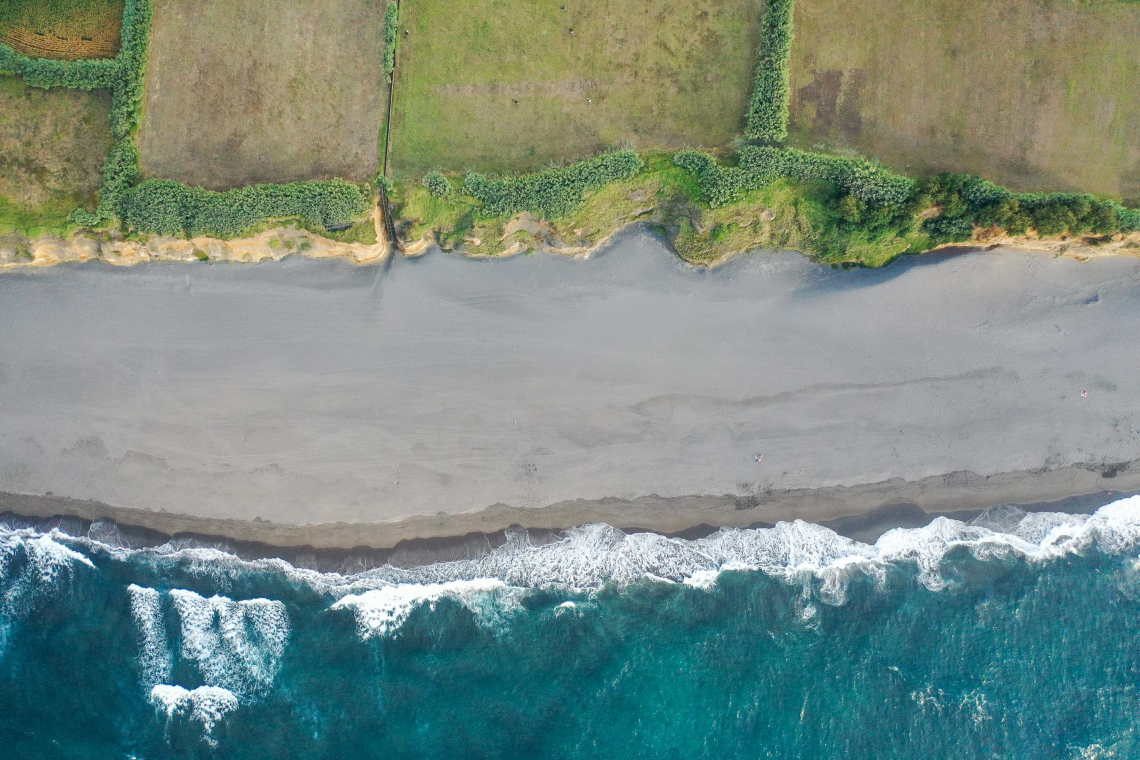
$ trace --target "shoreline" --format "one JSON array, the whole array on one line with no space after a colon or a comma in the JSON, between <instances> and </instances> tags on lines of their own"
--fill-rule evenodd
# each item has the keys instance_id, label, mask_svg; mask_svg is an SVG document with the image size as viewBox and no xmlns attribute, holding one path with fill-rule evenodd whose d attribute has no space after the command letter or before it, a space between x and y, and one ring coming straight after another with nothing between
<instances>
[{"instance_id":1,"label":"shoreline","mask_svg":"<svg viewBox=\"0 0 1140 760\"><path fill-rule=\"evenodd\" d=\"M216 518L106 504L100 501L0 491L0 515L45 530L56 527L71 535L86 535L94 522L103 542L135 548L159 545L173 538L224 549L246 559L275 557L326 570L348 565L365 569L381 564L418 565L463 558L502 545L507 530L522 529L538 544L551 541L567 528L602 522L628 533L650 532L672 537L698 538L722 528L758 528L799 519L826 527L846 537L870 544L891 528L921 528L940 515L966 521L990 509L1011 505L1028 512L1047 511L1087 514L1109 503L1140 492L1140 461L1122 463L1080 464L1048 470L1025 470L986 476L961 471L909 481L898 478L855 486L791 489L756 495L707 495L569 500L542 507L521 508L499 503L473 512L414 516L386 522L280 523L264 519Z\"/></svg>"},{"instance_id":2,"label":"shoreline","mask_svg":"<svg viewBox=\"0 0 1140 760\"><path fill-rule=\"evenodd\" d=\"M344 259L360 265L385 265L397 251L410 260L438 250L477 260L506 259L517 255L538 252L586 260L608 247L623 233L646 227L644 221L631 221L603 235L589 247L543 242L528 247L516 242L499 253L485 254L462 246L453 251L441 248L434 236L403 242L399 248L388 241L378 208L371 214L377 231L376 245L337 242L291 224L270 228L253 235L232 238L151 236L146 242L127 240L103 240L78 232L65 239L52 235L30 238L15 234L0 236L0 272L100 261L119 267L155 262L255 264L297 256L312 259ZM941 245L914 255L920 257L943 252L1001 251L1041 253L1067 257L1083 262L1106 257L1140 257L1140 232L1112 235L1108 241L1091 242L1085 238L993 235L980 229L972 240ZM681 256L667 238L658 236L663 244L682 264L701 270L714 270L737 258L763 249L731 251L711 262L690 261ZM815 263L814 254L792 248L786 251L797 253ZM19 256L22 246L32 258ZM508 228L524 212L508 221Z\"/></svg>"}]
</instances>

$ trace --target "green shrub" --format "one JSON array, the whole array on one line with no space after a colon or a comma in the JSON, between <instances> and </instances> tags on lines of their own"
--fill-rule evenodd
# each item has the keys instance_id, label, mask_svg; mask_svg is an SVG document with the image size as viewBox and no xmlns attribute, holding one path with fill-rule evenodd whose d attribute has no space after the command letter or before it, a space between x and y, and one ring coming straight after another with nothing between
<instances>
[{"instance_id":1,"label":"green shrub","mask_svg":"<svg viewBox=\"0 0 1140 760\"><path fill-rule=\"evenodd\" d=\"M622 150L604 153L593 158L561 168L501 179L490 179L481 174L471 173L465 177L464 191L482 203L478 213L487 217L509 216L526 210L550 218L566 216L582 203L585 193L601 188L614 181L632 178L642 169L643 161L634 150Z\"/></svg>"},{"instance_id":2,"label":"green shrub","mask_svg":"<svg viewBox=\"0 0 1140 760\"><path fill-rule=\"evenodd\" d=\"M433 171L428 173L423 177L422 182L432 196L443 198L450 197L453 188L449 180L438 171Z\"/></svg>"},{"instance_id":3,"label":"green shrub","mask_svg":"<svg viewBox=\"0 0 1140 760\"><path fill-rule=\"evenodd\" d=\"M1056 193L1013 193L981 178L965 174L941 174L922 181L917 187L915 205L921 209L937 207L939 214L924 221L923 230L935 234L951 229L998 228L1012 235L1023 235L1031 229L1043 236L1094 234L1108 234L1136 229L1137 210L1127 209L1114 201L1100 199L1088 194Z\"/></svg>"},{"instance_id":4,"label":"green shrub","mask_svg":"<svg viewBox=\"0 0 1140 760\"><path fill-rule=\"evenodd\" d=\"M394 70L398 43L398 8L395 2L390 2L385 12L384 29L384 67L387 82L391 83Z\"/></svg>"},{"instance_id":5,"label":"green shrub","mask_svg":"<svg viewBox=\"0 0 1140 760\"><path fill-rule=\"evenodd\" d=\"M901 206L909 201L914 183L910 178L894 174L878 165L863 159L814 154L790 148L748 146L740 150L738 167L719 167L711 156L693 151L682 151L675 155L674 162L692 172L707 200L713 207L732 202L742 190L762 188L777 178L782 177L803 181L820 180L834 184L844 193L870 204Z\"/></svg>"},{"instance_id":6,"label":"green shrub","mask_svg":"<svg viewBox=\"0 0 1140 760\"><path fill-rule=\"evenodd\" d=\"M789 61L793 37L794 0L768 0L768 6L762 22L759 51L754 78L754 88L748 111L745 135L750 139L772 142L782 142L787 134L789 91Z\"/></svg>"},{"instance_id":7,"label":"green shrub","mask_svg":"<svg viewBox=\"0 0 1140 760\"><path fill-rule=\"evenodd\" d=\"M338 179L284 184L261 184L218 193L166 180L147 180L127 192L122 203L122 216L126 224L140 232L165 235L209 235L223 237L234 236L268 220L298 217L309 224L326 228L351 222L367 212L370 197L364 187Z\"/></svg>"},{"instance_id":8,"label":"green shrub","mask_svg":"<svg viewBox=\"0 0 1140 760\"><path fill-rule=\"evenodd\" d=\"M717 164L713 157L705 153L693 150L684 150L675 154L673 158L674 164L690 172L693 176L710 206L716 208L733 202L741 191L761 188L770 182L771 178L750 173L738 167L723 167Z\"/></svg>"},{"instance_id":9,"label":"green shrub","mask_svg":"<svg viewBox=\"0 0 1140 760\"><path fill-rule=\"evenodd\" d=\"M112 97L111 126L115 141L104 163L100 208L93 214L78 208L72 212L71 221L84 226L96 226L117 217L123 192L136 182L138 171L137 149L132 134L139 120L152 14L151 0L125 0L120 52L115 58L66 61L32 58L22 55L6 45L0 43L0 69L21 77L28 85L45 89L61 87L85 90L110 89Z\"/></svg>"}]
</instances>

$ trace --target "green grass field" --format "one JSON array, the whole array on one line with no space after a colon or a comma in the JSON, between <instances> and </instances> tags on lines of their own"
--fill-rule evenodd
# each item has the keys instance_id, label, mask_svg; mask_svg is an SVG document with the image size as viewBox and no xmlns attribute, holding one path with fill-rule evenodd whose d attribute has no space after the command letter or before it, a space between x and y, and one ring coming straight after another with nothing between
<instances>
[{"instance_id":1,"label":"green grass field","mask_svg":"<svg viewBox=\"0 0 1140 760\"><path fill-rule=\"evenodd\" d=\"M387 89L382 68L384 13L389 0L155 0L139 145L141 169L144 177L170 179L218 190L258 183L339 177L355 181L370 181L379 167L379 137L387 110Z\"/></svg>"},{"instance_id":2,"label":"green grass field","mask_svg":"<svg viewBox=\"0 0 1140 760\"><path fill-rule=\"evenodd\" d=\"M113 57L118 50L124 5L123 0L3 0L0 4L0 40L29 55L44 57L69 59L95 57Z\"/></svg>"},{"instance_id":3,"label":"green grass field","mask_svg":"<svg viewBox=\"0 0 1140 760\"><path fill-rule=\"evenodd\" d=\"M59 232L67 228L67 214L78 205L91 210L97 205L103 161L111 142L109 119L110 97L105 91L85 92L63 89L44 90L27 87L19 79L0 75L0 233L15 232L32 235L44 232Z\"/></svg>"},{"instance_id":4,"label":"green grass field","mask_svg":"<svg viewBox=\"0 0 1140 760\"><path fill-rule=\"evenodd\" d=\"M804 148L852 149L912 175L939 171L974 172L1017 190L1087 191L1140 201L1140 4L1115 0L1002 0L993 4L966 0L932 0L922 3L894 0L797 0L792 64L791 143Z\"/></svg>"},{"instance_id":5,"label":"green grass field","mask_svg":"<svg viewBox=\"0 0 1140 760\"><path fill-rule=\"evenodd\" d=\"M430 169L501 171L527 170L581 158L627 140L639 149L722 146L743 131L763 3L746 0L616 0L473 0L458 6L450 0L403 0L389 166L395 176L420 173Z\"/></svg>"}]
</instances>

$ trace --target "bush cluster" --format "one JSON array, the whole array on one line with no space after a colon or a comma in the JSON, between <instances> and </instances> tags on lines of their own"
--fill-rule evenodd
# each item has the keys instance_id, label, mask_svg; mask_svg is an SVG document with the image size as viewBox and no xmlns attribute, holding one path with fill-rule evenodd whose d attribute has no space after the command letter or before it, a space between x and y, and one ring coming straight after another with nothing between
<instances>
[{"instance_id":1,"label":"bush cluster","mask_svg":"<svg viewBox=\"0 0 1140 760\"><path fill-rule=\"evenodd\" d=\"M973 175L946 173L924 180L916 186L914 204L921 209L936 208L939 213L923 222L923 230L935 236L957 238L968 237L974 227L999 228L1012 235L1022 235L1032 229L1042 236L1094 234L1105 234L1140 229L1140 211L1123 207L1114 201L1100 199L1088 194L1056 193L1014 193Z\"/></svg>"},{"instance_id":2,"label":"bush cluster","mask_svg":"<svg viewBox=\"0 0 1140 760\"><path fill-rule=\"evenodd\" d=\"M916 214L934 208L938 213L924 221L921 229L939 243L969 239L976 227L997 227L1017 236L1033 229L1043 236L1116 233L1140 230L1140 209L1128 209L1111 200L1103 200L1087 194L1015 194L987 180L968 174L942 174L918 182L863 159L814 154L788 148L749 146L740 150L737 166L720 166L711 155L689 150L674 154L674 163L691 173L711 207L723 206L736 200L742 191L762 188L781 176L799 180L824 180L841 191L831 202L843 228L877 234L891 231L904 235L914 230Z\"/></svg>"},{"instance_id":3,"label":"bush cluster","mask_svg":"<svg viewBox=\"0 0 1140 760\"><path fill-rule=\"evenodd\" d=\"M110 89L112 97L111 125L114 144L105 161L100 206L94 213L78 208L70 214L71 221L86 226L96 226L117 216L124 192L132 186L137 177L137 151L132 134L139 120L152 11L151 0L126 0L121 33L121 50L115 58L65 61L27 57L0 43L0 69L21 77L27 85L46 89L61 87L84 90Z\"/></svg>"},{"instance_id":4,"label":"bush cluster","mask_svg":"<svg viewBox=\"0 0 1140 760\"><path fill-rule=\"evenodd\" d=\"M438 171L432 171L423 176L422 183L432 196L446 198L450 196L453 189L449 180Z\"/></svg>"},{"instance_id":5,"label":"bush cluster","mask_svg":"<svg viewBox=\"0 0 1140 760\"><path fill-rule=\"evenodd\" d=\"M788 107L790 93L789 78L789 61L793 37L794 0L768 0L767 7L762 23L759 53L754 76L754 88L748 111L745 135L750 139L781 143L787 135Z\"/></svg>"},{"instance_id":6,"label":"bush cluster","mask_svg":"<svg viewBox=\"0 0 1140 760\"><path fill-rule=\"evenodd\" d=\"M719 207L733 202L741 191L762 188L772 180L766 175L760 175L745 170L739 167L724 167L719 165L711 155L693 150L682 150L672 156L674 164L690 172L693 176L710 206Z\"/></svg>"},{"instance_id":7,"label":"bush cluster","mask_svg":"<svg viewBox=\"0 0 1140 760\"><path fill-rule=\"evenodd\" d=\"M122 218L129 226L146 233L189 236L206 235L225 237L234 236L267 220L298 217L310 224L328 228L348 223L367 212L370 195L365 187L338 179L284 184L261 184L220 192L210 191L167 180L146 180L126 194L122 207Z\"/></svg>"},{"instance_id":8,"label":"bush cluster","mask_svg":"<svg viewBox=\"0 0 1140 760\"><path fill-rule=\"evenodd\" d=\"M786 177L799 180L820 180L832 183L844 192L865 203L880 205L904 205L910 197L914 183L910 178L894 174L874 163L861 159L809 153L795 149L760 146L746 146L739 151L737 167L720 167L710 155L691 151L682 151L674 155L674 163L691 171L710 205L719 206L732 202L742 190L761 189L779 177Z\"/></svg>"},{"instance_id":9,"label":"bush cluster","mask_svg":"<svg viewBox=\"0 0 1140 760\"><path fill-rule=\"evenodd\" d=\"M398 41L398 8L395 2L390 2L385 12L384 29L384 68L387 82L391 83L394 70Z\"/></svg>"},{"instance_id":10,"label":"bush cluster","mask_svg":"<svg viewBox=\"0 0 1140 760\"><path fill-rule=\"evenodd\" d=\"M605 186L614 181L632 178L642 169L643 161L634 150L622 150L604 153L593 158L562 168L552 169L515 177L492 179L477 173L470 173L465 177L464 191L482 203L480 214L489 217L507 216L526 211L540 214L547 218L558 218L571 213L584 199L585 193Z\"/></svg>"}]
</instances>

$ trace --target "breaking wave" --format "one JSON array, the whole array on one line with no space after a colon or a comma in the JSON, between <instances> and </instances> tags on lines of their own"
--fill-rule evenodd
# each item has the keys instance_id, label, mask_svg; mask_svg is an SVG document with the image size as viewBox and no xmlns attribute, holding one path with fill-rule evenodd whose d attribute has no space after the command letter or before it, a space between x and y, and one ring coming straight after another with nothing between
<instances>
[{"instance_id":1,"label":"breaking wave","mask_svg":"<svg viewBox=\"0 0 1140 760\"><path fill-rule=\"evenodd\" d=\"M93 563L84 555L57 541L57 536L40 534L26 529L0 532L0 657L6 651L8 640L15 625L29 615L40 601L60 590L63 585L71 581L76 563L94 568Z\"/></svg>"},{"instance_id":2,"label":"breaking wave","mask_svg":"<svg viewBox=\"0 0 1140 760\"><path fill-rule=\"evenodd\" d=\"M213 729L225 716L239 707L238 698L231 692L223 688L208 686L201 686L191 690L175 685L158 684L151 689L149 700L156 710L165 715L168 723L177 716L184 716L200 724L203 732L203 740L212 746L218 745L213 736Z\"/></svg>"}]
</instances>

